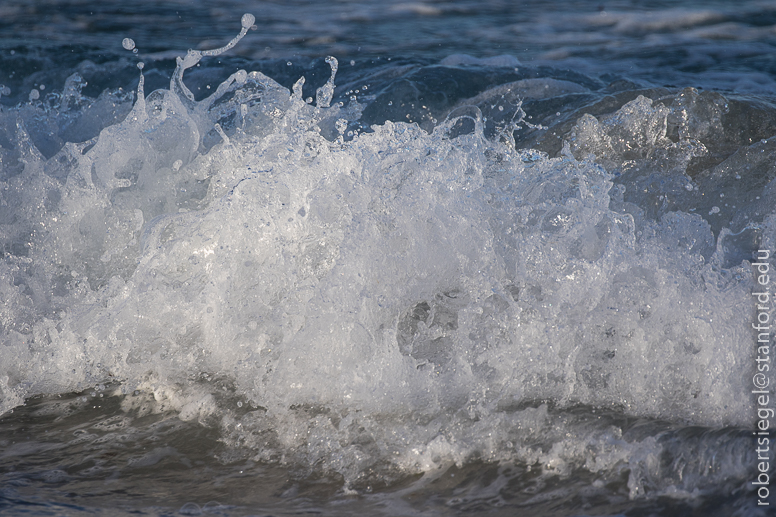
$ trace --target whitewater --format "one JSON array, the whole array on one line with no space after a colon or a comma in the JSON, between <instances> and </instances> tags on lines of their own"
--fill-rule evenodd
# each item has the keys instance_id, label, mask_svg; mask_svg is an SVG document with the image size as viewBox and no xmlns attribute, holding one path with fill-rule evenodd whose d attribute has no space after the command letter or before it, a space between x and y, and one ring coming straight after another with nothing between
<instances>
[{"instance_id":1,"label":"whitewater","mask_svg":"<svg viewBox=\"0 0 776 517\"><path fill-rule=\"evenodd\" d=\"M652 84L576 70L522 62L508 53L481 59L462 52L427 61L327 56L262 62L227 57L259 32L260 19L248 13L231 19L232 41L177 53L172 70L170 50L144 53L142 39L117 38L119 61L81 61L58 85L33 74L0 90L0 196L0 514L287 515L309 510L327 515L692 515L768 515L757 496L756 399L752 393L759 352L754 324L774 315L754 264L770 264L776 248L774 200L776 112L768 82L748 82L742 91L729 90L730 76L713 88ZM120 76L125 84L96 90L92 82Z\"/></svg>"}]
</instances>

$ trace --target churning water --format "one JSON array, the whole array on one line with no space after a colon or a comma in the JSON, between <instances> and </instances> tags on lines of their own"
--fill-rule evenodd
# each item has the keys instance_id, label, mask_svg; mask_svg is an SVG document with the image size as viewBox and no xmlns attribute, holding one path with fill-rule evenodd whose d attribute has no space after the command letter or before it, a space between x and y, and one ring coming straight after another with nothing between
<instances>
[{"instance_id":1,"label":"churning water","mask_svg":"<svg viewBox=\"0 0 776 517\"><path fill-rule=\"evenodd\" d=\"M769 380L773 284L757 275L768 273L776 247L776 12L771 2L695 2L639 8L635 2L414 2L149 2L98 6L73 0L7 1L0 8L0 515L609 515L767 515L776 500L758 475L773 476L770 433L773 386L752 384L756 371Z\"/></svg>"}]
</instances>

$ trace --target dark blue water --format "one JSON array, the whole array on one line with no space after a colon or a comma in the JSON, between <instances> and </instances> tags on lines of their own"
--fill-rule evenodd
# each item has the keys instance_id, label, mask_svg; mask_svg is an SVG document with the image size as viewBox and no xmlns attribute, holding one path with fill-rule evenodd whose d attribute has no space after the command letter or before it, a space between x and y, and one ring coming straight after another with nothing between
<instances>
[{"instance_id":1,"label":"dark blue water","mask_svg":"<svg viewBox=\"0 0 776 517\"><path fill-rule=\"evenodd\" d=\"M769 376L773 283L769 276L776 245L776 9L772 2L396 2L348 1L326 2L107 2L4 0L0 13L0 515L322 515L761 516L773 505L772 390ZM235 48L204 55L241 33Z\"/></svg>"}]
</instances>

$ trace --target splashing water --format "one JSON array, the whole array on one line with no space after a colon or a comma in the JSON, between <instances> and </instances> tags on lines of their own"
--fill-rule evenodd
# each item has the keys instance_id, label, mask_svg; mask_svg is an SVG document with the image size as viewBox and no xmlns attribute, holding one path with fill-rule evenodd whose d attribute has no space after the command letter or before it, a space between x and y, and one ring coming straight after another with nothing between
<instances>
[{"instance_id":1,"label":"splashing water","mask_svg":"<svg viewBox=\"0 0 776 517\"><path fill-rule=\"evenodd\" d=\"M726 473L707 473L701 461L680 480L652 470L650 458L671 448L653 437L627 436L610 419L597 426L574 414L573 408L597 408L605 413L712 427L745 425L751 416L740 400L749 370L751 276L746 260L729 264L729 251L701 215L674 209L649 217L629 199L611 171L640 150L654 149L679 168L701 152L689 122L676 142L667 140L662 124L676 113L640 97L624 105L610 119L580 118L559 156L517 148L512 133L524 118L511 118L489 139L481 110L460 108L427 131L412 123L386 121L344 139L345 129L362 116L363 104L333 102L338 61L327 57L332 76L317 92L314 105L302 99L303 77L291 92L260 72L237 71L199 102L184 82L184 73L206 57L219 56L236 45L256 21L246 13L239 34L224 47L179 56L168 89L145 94L142 73L136 100L124 118L83 143L67 143L45 158L20 122L13 137L21 169L5 169L0 184L0 300L0 412L8 412L31 396L67 393L107 384L130 415L175 411L180 419L217 427L223 443L247 450L251 458L339 474L351 488L376 477L387 481L478 461L541 464L554 475L566 476L580 466L592 473L627 471L631 498L651 491L693 491L742 473L733 451L723 458ZM757 223L764 243L773 247L773 216Z\"/></svg>"}]
</instances>

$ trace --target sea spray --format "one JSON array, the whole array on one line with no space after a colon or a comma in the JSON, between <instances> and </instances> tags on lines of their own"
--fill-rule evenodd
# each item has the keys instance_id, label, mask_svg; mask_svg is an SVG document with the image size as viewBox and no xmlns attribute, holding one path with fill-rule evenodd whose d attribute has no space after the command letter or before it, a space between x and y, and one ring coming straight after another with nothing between
<instances>
[{"instance_id":1,"label":"sea spray","mask_svg":"<svg viewBox=\"0 0 776 517\"><path fill-rule=\"evenodd\" d=\"M652 458L678 456L668 434L623 432L622 417L648 418L709 427L746 425L752 416L739 398L747 391L752 281L745 260L730 264L729 253L704 216L665 205L650 210L633 202L627 171L659 153L673 168L676 186L694 185L685 168L704 151L693 133L670 139L670 109L639 96L607 117L580 117L559 154L516 148L511 136L486 137L486 121L477 107L455 112L426 131L416 124L389 120L343 139L344 128L359 121L363 105L333 101L337 61L330 58L331 76L310 104L302 96L302 80L290 91L260 72L236 71L207 98L196 100L183 75L205 57L229 50L254 23L246 14L240 35L216 51L192 51L178 61L168 88L145 94L142 85L128 115L81 143L60 141L43 154L26 129L24 111L11 135L18 168L4 168L0 185L2 337L0 379L1 411L10 411L31 396L78 391L109 383L129 416L173 410L181 419L219 428L221 441L254 459L340 475L351 488L477 461L538 465L550 475L568 476L576 468L613 477L626 473L630 496L677 491L689 493L744 474L737 461L740 438L735 434L720 447L722 460L702 458L677 477L672 463L655 471ZM706 472L718 460L734 473ZM757 222L759 233L772 235L772 222Z\"/></svg>"}]
</instances>

